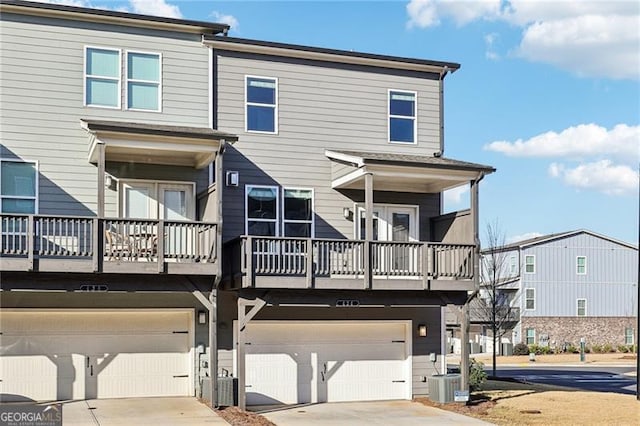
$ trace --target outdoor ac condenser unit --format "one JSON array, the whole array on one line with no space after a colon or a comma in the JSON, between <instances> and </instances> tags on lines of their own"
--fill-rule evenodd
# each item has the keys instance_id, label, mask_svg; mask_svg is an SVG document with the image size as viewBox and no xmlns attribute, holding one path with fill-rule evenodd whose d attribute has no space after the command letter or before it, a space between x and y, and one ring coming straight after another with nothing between
<instances>
[{"instance_id":1,"label":"outdoor ac condenser unit","mask_svg":"<svg viewBox=\"0 0 640 426\"><path fill-rule=\"evenodd\" d=\"M440 403L455 402L455 391L460 389L461 375L459 374L448 374L446 375L436 375L428 378L429 397L432 401Z\"/></svg>"},{"instance_id":2,"label":"outdoor ac condenser unit","mask_svg":"<svg viewBox=\"0 0 640 426\"><path fill-rule=\"evenodd\" d=\"M237 378L231 377L218 377L218 406L237 406L237 394L238 382Z\"/></svg>"}]
</instances>

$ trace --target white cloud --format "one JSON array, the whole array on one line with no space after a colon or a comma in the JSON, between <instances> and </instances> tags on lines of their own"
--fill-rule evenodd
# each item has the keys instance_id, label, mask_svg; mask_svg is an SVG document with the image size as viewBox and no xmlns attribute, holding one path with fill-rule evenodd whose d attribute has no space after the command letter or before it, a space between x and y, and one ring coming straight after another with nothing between
<instances>
[{"instance_id":1,"label":"white cloud","mask_svg":"<svg viewBox=\"0 0 640 426\"><path fill-rule=\"evenodd\" d=\"M532 238L536 238L544 235L544 234L537 232L530 232L522 234L513 236L506 238L506 243L509 244L516 242L527 240Z\"/></svg>"},{"instance_id":2,"label":"white cloud","mask_svg":"<svg viewBox=\"0 0 640 426\"><path fill-rule=\"evenodd\" d=\"M239 22L234 16L230 15L223 14L217 11L213 11L210 15L212 19L214 19L217 23L221 23L226 24L230 26L232 30L238 31Z\"/></svg>"},{"instance_id":3,"label":"white cloud","mask_svg":"<svg viewBox=\"0 0 640 426\"><path fill-rule=\"evenodd\" d=\"M627 165L615 165L609 160L601 160L596 162L581 164L573 168L568 168L561 164L552 163L549 167L549 175L553 177L562 179L565 184L578 189L587 190L594 190L611 195L637 194L640 174Z\"/></svg>"},{"instance_id":4,"label":"white cloud","mask_svg":"<svg viewBox=\"0 0 640 426\"><path fill-rule=\"evenodd\" d=\"M132 12L142 14L174 18L182 18L183 16L178 6L167 3L165 0L129 0L132 10Z\"/></svg>"},{"instance_id":5,"label":"white cloud","mask_svg":"<svg viewBox=\"0 0 640 426\"><path fill-rule=\"evenodd\" d=\"M629 126L625 124L618 124L610 130L592 123L569 127L558 133L551 131L535 136L527 140L519 139L513 142L505 141L494 141L484 146L485 150L499 152L509 156L518 157L566 157L576 159L588 157L607 156L618 158L622 160L636 162L640 154L640 126Z\"/></svg>"},{"instance_id":6,"label":"white cloud","mask_svg":"<svg viewBox=\"0 0 640 426\"><path fill-rule=\"evenodd\" d=\"M494 17L498 15L500 11L500 0L469 0L465 1L455 0L411 0L406 8L409 18L407 25L408 28L418 27L425 28L440 25L440 18L448 17L453 19L459 25L464 25L477 19Z\"/></svg>"},{"instance_id":7,"label":"white cloud","mask_svg":"<svg viewBox=\"0 0 640 426\"><path fill-rule=\"evenodd\" d=\"M486 58L492 60L497 60L501 57L495 50L495 46L499 38L499 34L494 32L485 35L484 38L486 48L485 55Z\"/></svg>"},{"instance_id":8,"label":"white cloud","mask_svg":"<svg viewBox=\"0 0 640 426\"><path fill-rule=\"evenodd\" d=\"M439 25L442 19L450 19L460 26L476 20L501 20L523 29L522 39L514 51L516 55L531 61L547 63L581 76L620 79L640 79L640 3L632 0L615 0L611 1L591 0L576 1L572 0L539 1L523 0L487 0L465 1L443 0L412 0L406 7L409 18L407 28L425 28ZM491 49L486 56L492 60L497 53Z\"/></svg>"},{"instance_id":9,"label":"white cloud","mask_svg":"<svg viewBox=\"0 0 640 426\"><path fill-rule=\"evenodd\" d=\"M450 189L444 192L443 196L444 198L444 203L448 205L456 205L461 204L463 200L463 196L469 193L469 185L463 185L458 187Z\"/></svg>"}]
</instances>

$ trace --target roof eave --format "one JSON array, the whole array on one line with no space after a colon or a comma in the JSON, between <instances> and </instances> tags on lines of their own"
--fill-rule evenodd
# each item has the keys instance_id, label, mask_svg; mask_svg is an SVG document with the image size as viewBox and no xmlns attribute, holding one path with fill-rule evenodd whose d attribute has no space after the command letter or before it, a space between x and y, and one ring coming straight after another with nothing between
<instances>
[{"instance_id":1,"label":"roof eave","mask_svg":"<svg viewBox=\"0 0 640 426\"><path fill-rule=\"evenodd\" d=\"M24 15L52 17L79 21L96 22L136 27L149 28L187 33L213 35L227 32L230 27L225 24L221 24L145 15L131 13L88 8L49 3L40 3L17 0L0 0L0 13L15 13Z\"/></svg>"},{"instance_id":2,"label":"roof eave","mask_svg":"<svg viewBox=\"0 0 640 426\"><path fill-rule=\"evenodd\" d=\"M370 66L440 74L444 76L448 72L454 72L461 67L456 63L420 60L390 56L345 51L290 44L224 37L205 37L202 43L215 49L247 53L259 54L312 60L328 62Z\"/></svg>"}]
</instances>

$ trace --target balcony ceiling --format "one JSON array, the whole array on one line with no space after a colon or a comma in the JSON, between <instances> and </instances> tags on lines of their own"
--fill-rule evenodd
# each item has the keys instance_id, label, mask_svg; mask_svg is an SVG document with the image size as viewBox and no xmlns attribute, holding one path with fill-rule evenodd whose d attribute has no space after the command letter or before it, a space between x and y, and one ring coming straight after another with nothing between
<instances>
[{"instance_id":1,"label":"balcony ceiling","mask_svg":"<svg viewBox=\"0 0 640 426\"><path fill-rule=\"evenodd\" d=\"M90 133L89 158L90 163L98 163L98 144L105 144L105 161L116 161L140 163L186 166L197 168L206 167L214 158L219 149L222 140L233 143L237 140L237 136L208 128L198 127L173 126L137 123L82 119L81 123L83 128Z\"/></svg>"},{"instance_id":2,"label":"balcony ceiling","mask_svg":"<svg viewBox=\"0 0 640 426\"><path fill-rule=\"evenodd\" d=\"M332 162L332 188L337 189L364 189L364 176L370 172L373 176L373 188L377 191L409 192L420 193L436 193L465 184L484 175L494 172L494 167L439 157L434 157L415 155L326 150L325 154Z\"/></svg>"}]
</instances>

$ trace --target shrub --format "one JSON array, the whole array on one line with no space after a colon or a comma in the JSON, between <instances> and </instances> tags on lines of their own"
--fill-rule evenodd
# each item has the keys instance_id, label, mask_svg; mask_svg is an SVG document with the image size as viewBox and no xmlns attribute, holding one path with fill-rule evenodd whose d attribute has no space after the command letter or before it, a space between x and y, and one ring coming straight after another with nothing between
<instances>
[{"instance_id":1,"label":"shrub","mask_svg":"<svg viewBox=\"0 0 640 426\"><path fill-rule=\"evenodd\" d=\"M521 343L516 344L513 349L513 354L516 355L528 355L529 353L529 348L526 344L521 342Z\"/></svg>"},{"instance_id":2,"label":"shrub","mask_svg":"<svg viewBox=\"0 0 640 426\"><path fill-rule=\"evenodd\" d=\"M591 348L589 346L585 346L585 353L591 353Z\"/></svg>"},{"instance_id":3,"label":"shrub","mask_svg":"<svg viewBox=\"0 0 640 426\"><path fill-rule=\"evenodd\" d=\"M624 353L628 353L630 349L630 347L625 345L618 345L617 350L619 352Z\"/></svg>"},{"instance_id":4,"label":"shrub","mask_svg":"<svg viewBox=\"0 0 640 426\"><path fill-rule=\"evenodd\" d=\"M551 347L547 346L543 346L539 348L540 353L545 355L553 353Z\"/></svg>"},{"instance_id":5,"label":"shrub","mask_svg":"<svg viewBox=\"0 0 640 426\"><path fill-rule=\"evenodd\" d=\"M470 390L473 391L480 390L482 386L485 382L487 378L487 374L484 370L484 363L477 361L473 358L471 358L469 368L469 382Z\"/></svg>"},{"instance_id":6,"label":"shrub","mask_svg":"<svg viewBox=\"0 0 640 426\"><path fill-rule=\"evenodd\" d=\"M594 344L592 347L592 351L595 353L601 353L603 352L603 348L602 345Z\"/></svg>"},{"instance_id":7,"label":"shrub","mask_svg":"<svg viewBox=\"0 0 640 426\"><path fill-rule=\"evenodd\" d=\"M603 353L608 353L615 352L613 346L609 344L605 344L604 346L603 344Z\"/></svg>"},{"instance_id":8,"label":"shrub","mask_svg":"<svg viewBox=\"0 0 640 426\"><path fill-rule=\"evenodd\" d=\"M578 348L571 344L567 348L567 352L569 353L573 353L575 354L580 352L579 348Z\"/></svg>"}]
</instances>

